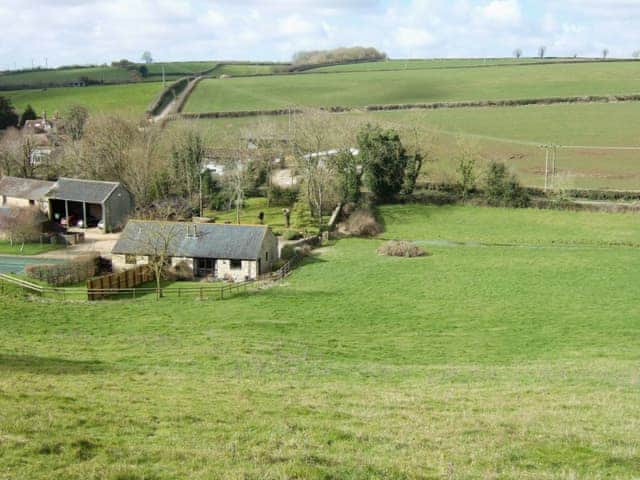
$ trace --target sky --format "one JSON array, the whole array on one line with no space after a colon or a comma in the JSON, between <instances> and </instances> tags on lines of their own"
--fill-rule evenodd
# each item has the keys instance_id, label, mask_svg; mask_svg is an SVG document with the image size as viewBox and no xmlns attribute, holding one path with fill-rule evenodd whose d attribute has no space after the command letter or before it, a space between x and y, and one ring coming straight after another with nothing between
<instances>
[{"instance_id":1,"label":"sky","mask_svg":"<svg viewBox=\"0 0 640 480\"><path fill-rule=\"evenodd\" d=\"M145 50L150 51L156 61L201 60L255 60L288 61L296 51L344 46L373 46L395 58L494 57L510 56L516 48L522 49L525 56L535 55L540 46L545 45L549 56L598 56L607 48L611 57L627 57L640 48L640 0L269 0L0 0L0 69L26 68L35 65L101 64L124 58L137 62Z\"/></svg>"}]
</instances>

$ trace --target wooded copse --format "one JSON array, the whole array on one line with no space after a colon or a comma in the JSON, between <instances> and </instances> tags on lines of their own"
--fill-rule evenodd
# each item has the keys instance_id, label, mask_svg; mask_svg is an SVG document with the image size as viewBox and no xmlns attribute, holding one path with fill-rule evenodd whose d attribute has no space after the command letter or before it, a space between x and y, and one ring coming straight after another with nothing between
<instances>
[{"instance_id":1,"label":"wooded copse","mask_svg":"<svg viewBox=\"0 0 640 480\"><path fill-rule=\"evenodd\" d=\"M387 58L386 54L372 47L363 47L358 46L354 47L342 47L330 50L301 51L294 54L292 61L292 66L311 65L334 64L358 61L368 61L383 60Z\"/></svg>"}]
</instances>

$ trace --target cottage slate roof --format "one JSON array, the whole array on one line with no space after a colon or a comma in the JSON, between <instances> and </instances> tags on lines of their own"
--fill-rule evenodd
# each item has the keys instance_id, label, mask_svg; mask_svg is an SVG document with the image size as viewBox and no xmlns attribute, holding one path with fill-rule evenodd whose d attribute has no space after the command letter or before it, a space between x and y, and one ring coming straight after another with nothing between
<instances>
[{"instance_id":1,"label":"cottage slate roof","mask_svg":"<svg viewBox=\"0 0 640 480\"><path fill-rule=\"evenodd\" d=\"M51 199L64 200L91 203L103 203L120 184L117 182L110 182L90 180L60 178L53 186L46 196Z\"/></svg>"},{"instance_id":2,"label":"cottage slate roof","mask_svg":"<svg viewBox=\"0 0 640 480\"><path fill-rule=\"evenodd\" d=\"M134 220L128 222L112 251L115 254L156 255L164 251L164 245L168 244L166 251L167 255L174 257L230 259L241 260L255 260L260 257L262 243L269 230L267 226L227 225L229 224L200 224L181 222L169 222L141 221Z\"/></svg>"},{"instance_id":3,"label":"cottage slate roof","mask_svg":"<svg viewBox=\"0 0 640 480\"><path fill-rule=\"evenodd\" d=\"M14 198L18 198L37 201L43 199L48 191L54 186L54 182L24 178L5 176L0 179L0 196L5 196Z\"/></svg>"}]
</instances>

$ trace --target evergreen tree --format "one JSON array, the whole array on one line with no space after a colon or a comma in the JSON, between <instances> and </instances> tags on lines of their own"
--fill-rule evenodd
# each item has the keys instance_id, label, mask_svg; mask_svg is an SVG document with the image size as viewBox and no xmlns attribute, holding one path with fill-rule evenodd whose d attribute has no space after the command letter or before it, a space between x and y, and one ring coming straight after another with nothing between
<instances>
[{"instance_id":1,"label":"evergreen tree","mask_svg":"<svg viewBox=\"0 0 640 480\"><path fill-rule=\"evenodd\" d=\"M358 135L358 142L360 150L360 157L363 164L366 184L375 197L376 201L383 202L391 200L401 191L404 181L405 170L407 166L407 158L406 151L402 144L398 133L394 130L384 130L378 126L366 125Z\"/></svg>"},{"instance_id":2,"label":"evergreen tree","mask_svg":"<svg viewBox=\"0 0 640 480\"><path fill-rule=\"evenodd\" d=\"M336 170L338 175L340 200L344 202L359 203L361 192L361 175L358 171L357 159L353 155L350 150L343 150L336 155L334 159Z\"/></svg>"},{"instance_id":3,"label":"evergreen tree","mask_svg":"<svg viewBox=\"0 0 640 480\"><path fill-rule=\"evenodd\" d=\"M19 118L10 100L4 97L0 96L0 130L6 129L8 127L14 127L18 125Z\"/></svg>"},{"instance_id":4,"label":"evergreen tree","mask_svg":"<svg viewBox=\"0 0 640 480\"><path fill-rule=\"evenodd\" d=\"M26 123L26 121L30 120L34 120L38 118L36 113L35 111L29 103L23 112L20 118L19 126L23 128Z\"/></svg>"}]
</instances>

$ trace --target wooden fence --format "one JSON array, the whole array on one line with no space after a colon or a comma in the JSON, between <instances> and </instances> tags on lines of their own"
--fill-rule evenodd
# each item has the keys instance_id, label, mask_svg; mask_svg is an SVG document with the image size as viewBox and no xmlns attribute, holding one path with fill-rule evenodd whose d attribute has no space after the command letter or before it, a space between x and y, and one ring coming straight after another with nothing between
<instances>
[{"instance_id":1,"label":"wooden fence","mask_svg":"<svg viewBox=\"0 0 640 480\"><path fill-rule=\"evenodd\" d=\"M115 273L88 280L87 283L88 301L101 299L119 292L124 289L132 289L144 283L151 282L154 278L151 268L147 265L141 265L134 268L119 273Z\"/></svg>"}]
</instances>

